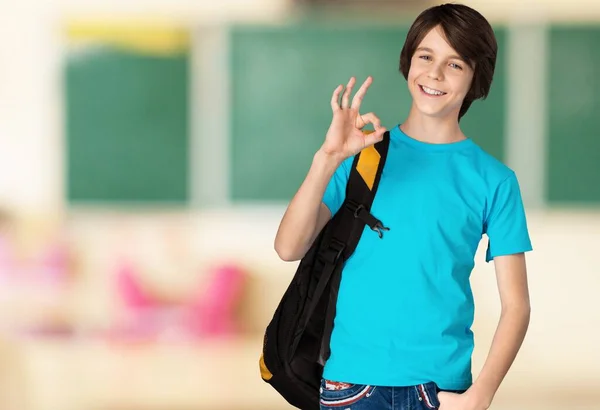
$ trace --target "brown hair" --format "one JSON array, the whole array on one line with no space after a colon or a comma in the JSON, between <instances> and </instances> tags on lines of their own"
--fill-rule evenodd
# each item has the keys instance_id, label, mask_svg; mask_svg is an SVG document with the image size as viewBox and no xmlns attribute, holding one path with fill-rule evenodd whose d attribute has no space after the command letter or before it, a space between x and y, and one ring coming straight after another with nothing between
<instances>
[{"instance_id":1,"label":"brown hair","mask_svg":"<svg viewBox=\"0 0 600 410\"><path fill-rule=\"evenodd\" d=\"M400 56L400 70L407 80L410 67L411 60L417 47L423 39L433 28L440 26L448 42L474 71L471 87L465 98L460 110L459 119L465 114L474 100L486 98L489 93L494 73L497 54L497 43L493 29L487 20L477 11L467 6L459 4L444 4L432 7L424 11L416 18L409 31Z\"/></svg>"}]
</instances>

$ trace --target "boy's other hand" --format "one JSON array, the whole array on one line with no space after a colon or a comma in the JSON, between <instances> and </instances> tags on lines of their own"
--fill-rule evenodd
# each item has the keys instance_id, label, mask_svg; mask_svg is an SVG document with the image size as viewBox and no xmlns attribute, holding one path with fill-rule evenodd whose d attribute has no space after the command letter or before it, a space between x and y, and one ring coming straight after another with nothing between
<instances>
[{"instance_id":1,"label":"boy's other hand","mask_svg":"<svg viewBox=\"0 0 600 410\"><path fill-rule=\"evenodd\" d=\"M440 403L439 410L486 410L490 407L477 397L478 396L472 394L468 391L462 394L461 394L442 391L438 393L438 399Z\"/></svg>"}]
</instances>

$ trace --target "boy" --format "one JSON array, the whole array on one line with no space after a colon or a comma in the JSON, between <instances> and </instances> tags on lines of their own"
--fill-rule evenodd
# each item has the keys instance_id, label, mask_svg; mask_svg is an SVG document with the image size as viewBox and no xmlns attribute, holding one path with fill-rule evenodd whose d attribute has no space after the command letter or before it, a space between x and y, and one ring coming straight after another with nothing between
<instances>
[{"instance_id":1,"label":"boy","mask_svg":"<svg viewBox=\"0 0 600 410\"><path fill-rule=\"evenodd\" d=\"M486 410L519 350L528 326L530 310L524 252L532 250L518 183L514 172L482 150L461 132L459 121L474 100L488 96L496 63L497 45L492 28L482 15L465 5L447 4L426 9L413 23L401 53L400 66L413 100L407 120L390 130L390 148L371 213L392 229L382 238L366 229L356 250L344 266L330 347L331 354L324 368L321 395L321 409L384 410L426 409L455 410ZM359 115L360 105L373 79L369 77L350 101L355 79L351 78L338 102L344 86L337 86L331 100L333 119L322 146L316 153L308 175L286 210L274 242L279 257L289 261L301 259L325 224L341 207L353 157L366 147L381 140L386 130L374 113ZM486 363L474 383L471 374L473 300L469 280L478 243L485 232L489 239L486 261L494 261L502 307L501 317ZM370 122L376 131L366 136L361 129Z\"/></svg>"}]
</instances>

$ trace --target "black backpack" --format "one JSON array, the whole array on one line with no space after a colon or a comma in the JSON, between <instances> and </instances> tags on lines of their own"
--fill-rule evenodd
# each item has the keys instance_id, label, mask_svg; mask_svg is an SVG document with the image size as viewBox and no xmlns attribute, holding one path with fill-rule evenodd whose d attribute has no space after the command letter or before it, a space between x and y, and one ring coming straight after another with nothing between
<instances>
[{"instance_id":1,"label":"black backpack","mask_svg":"<svg viewBox=\"0 0 600 410\"><path fill-rule=\"evenodd\" d=\"M386 132L382 141L361 151L354 159L346 189L346 198L340 209L325 226L301 261L289 286L283 296L265 333L262 354L259 361L261 377L281 394L291 405L304 410L316 410L320 409L319 392L324 364L329 356L329 345L334 319L342 268L355 249L367 224L375 233L366 230L364 234L378 234L382 239L384 230L388 230L370 211L386 159L389 145L390 132Z\"/></svg>"}]
</instances>

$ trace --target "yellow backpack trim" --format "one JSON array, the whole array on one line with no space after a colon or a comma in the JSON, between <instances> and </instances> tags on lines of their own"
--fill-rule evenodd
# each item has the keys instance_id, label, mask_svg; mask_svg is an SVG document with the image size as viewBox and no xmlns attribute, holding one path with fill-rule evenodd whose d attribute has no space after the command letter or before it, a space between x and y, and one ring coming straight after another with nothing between
<instances>
[{"instance_id":1,"label":"yellow backpack trim","mask_svg":"<svg viewBox=\"0 0 600 410\"><path fill-rule=\"evenodd\" d=\"M361 151L359 159L356 167L357 171L361 176L370 190L372 190L374 184L377 171L381 156L378 152L373 145L371 145ZM365 130L364 133L367 135L373 132Z\"/></svg>"},{"instance_id":2,"label":"yellow backpack trim","mask_svg":"<svg viewBox=\"0 0 600 410\"><path fill-rule=\"evenodd\" d=\"M269 370L266 365L264 361L264 356L262 353L259 360L260 373L263 380L268 381L273 377L272 373Z\"/></svg>"}]
</instances>

